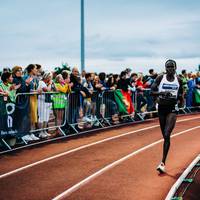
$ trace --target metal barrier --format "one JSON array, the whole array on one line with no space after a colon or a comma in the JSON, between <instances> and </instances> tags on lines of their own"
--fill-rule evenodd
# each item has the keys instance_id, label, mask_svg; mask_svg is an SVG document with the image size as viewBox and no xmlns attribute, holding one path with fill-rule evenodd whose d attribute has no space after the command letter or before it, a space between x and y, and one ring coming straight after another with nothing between
<instances>
[{"instance_id":1,"label":"metal barrier","mask_svg":"<svg viewBox=\"0 0 200 200\"><path fill-rule=\"evenodd\" d=\"M0 97L0 106L1 110L0 117L0 138L4 145L5 144L8 149L12 148L6 140L11 141L9 140L14 139L22 140L24 144L28 144L28 141L39 140L39 138L46 139L55 135L49 132L53 130L60 134L65 135L61 128L66 124L66 118L68 103L68 96L64 94L53 92L47 92L45 93L25 93L17 94L14 102L9 101L10 98Z\"/></svg>"},{"instance_id":2,"label":"metal barrier","mask_svg":"<svg viewBox=\"0 0 200 200\"><path fill-rule=\"evenodd\" d=\"M130 95L129 100L126 99L121 92L121 90L108 90L103 93L103 100L102 102L105 106L105 117L104 117L107 121L109 125L119 123L120 119L125 119L127 118L131 120L132 121L134 121L134 114L133 110L130 110L130 106L133 106L134 108L134 105L129 105L133 103ZM129 113L128 109L129 110L131 111ZM127 95L129 95L128 93ZM133 109L132 107L131 109Z\"/></svg>"},{"instance_id":3,"label":"metal barrier","mask_svg":"<svg viewBox=\"0 0 200 200\"><path fill-rule=\"evenodd\" d=\"M3 145L8 149L12 149L13 145L9 143L10 139L17 138L19 145L27 145L28 142L23 138L24 135L29 134L33 134L38 137L42 131L46 131L54 136L50 131L54 132L58 130L64 137L73 134L78 134L84 130L104 128L115 125L119 123L133 122L137 120L144 121L147 115L154 115L150 117L156 117L157 110L141 112L127 112L126 101L124 101L122 93L120 96L120 90L114 91L104 91L100 92L94 91L90 98L84 98L78 93L73 92L68 95L53 92L49 93L29 93L17 94L16 97L15 102L10 102L4 97L0 95L0 139ZM200 111L199 106L197 107L189 107L179 108L179 113L185 114ZM122 98L123 109L120 108L120 101L118 101L118 97ZM134 105L135 110L137 106L137 99L132 98ZM136 91L133 96L137 97ZM147 91L146 95L149 95Z\"/></svg>"},{"instance_id":4,"label":"metal barrier","mask_svg":"<svg viewBox=\"0 0 200 200\"><path fill-rule=\"evenodd\" d=\"M100 106L100 97L98 93L99 92L93 92L93 93L90 98L83 98L81 94L80 93L72 92L69 96L69 106L67 112L67 121L70 127L77 133L83 129L86 128L90 128L95 125L103 127L102 123L99 120L101 119Z\"/></svg>"},{"instance_id":5,"label":"metal barrier","mask_svg":"<svg viewBox=\"0 0 200 200\"><path fill-rule=\"evenodd\" d=\"M138 117L142 120L144 120L145 116L150 115L156 114L158 112L156 106L155 101L154 103L151 94L150 96L151 89L144 89L143 92L143 97L144 97L146 101L146 105L143 107L147 107L142 111L138 112L138 110L136 113ZM176 105L176 109L177 113L182 114L180 113L185 114L195 112L199 107L200 106L196 106L186 107L186 106L179 108ZM137 100L138 95L137 94L137 90L135 96L136 96L135 101L135 105L137 111L137 106L138 98Z\"/></svg>"},{"instance_id":6,"label":"metal barrier","mask_svg":"<svg viewBox=\"0 0 200 200\"><path fill-rule=\"evenodd\" d=\"M81 94L79 93L72 92L69 96L69 105L70 105L67 113L67 120L69 124L70 127L77 133L85 129L96 127L100 127L111 126L119 123L119 115L121 118L128 118L132 121L134 121L134 113L128 113L126 110L125 113L119 113L119 105L117 104L115 95L116 91L110 90L106 91L98 92L97 91L93 92L93 93L90 98L83 98ZM124 104L123 100L122 100L121 104ZM116 90L119 92L122 90ZM124 109L127 110L126 106ZM130 100L131 102L131 97Z\"/></svg>"}]
</instances>

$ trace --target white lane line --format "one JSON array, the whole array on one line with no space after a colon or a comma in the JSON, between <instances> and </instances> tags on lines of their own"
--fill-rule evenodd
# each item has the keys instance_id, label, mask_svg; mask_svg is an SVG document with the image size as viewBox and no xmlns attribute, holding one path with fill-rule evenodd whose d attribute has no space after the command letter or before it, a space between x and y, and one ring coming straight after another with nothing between
<instances>
[{"instance_id":1,"label":"white lane line","mask_svg":"<svg viewBox=\"0 0 200 200\"><path fill-rule=\"evenodd\" d=\"M1 179L19 172L32 167L43 163L66 155L83 149L89 147L105 142L118 138L131 134L138 132L147 130L152 129L160 126L158 125L153 125L155 126L151 126L144 128L133 131L132 131L119 135L107 138L96 142L81 146L77 148L61 153L58 154L38 161L24 166L11 171L0 175L0 179ZM194 117L186 119L178 120L177 123L181 122L188 121L196 119L199 119L200 117Z\"/></svg>"},{"instance_id":2,"label":"white lane line","mask_svg":"<svg viewBox=\"0 0 200 200\"><path fill-rule=\"evenodd\" d=\"M53 200L60 200L67 197L72 193L76 191L99 176L109 170L120 164L124 161L139 153L156 145L157 144L162 142L164 140L162 139L159 140L141 148L114 162L108 165L100 170L89 176L73 186L66 190L62 193L52 199ZM177 133L171 136L171 138L175 137L187 132L200 128L200 126L196 126L196 127L191 128Z\"/></svg>"}]
</instances>

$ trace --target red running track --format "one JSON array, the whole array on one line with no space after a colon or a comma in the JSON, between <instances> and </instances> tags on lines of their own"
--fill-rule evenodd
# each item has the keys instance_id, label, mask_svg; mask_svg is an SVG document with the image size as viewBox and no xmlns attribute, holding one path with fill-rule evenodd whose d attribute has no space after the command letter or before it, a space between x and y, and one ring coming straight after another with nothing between
<instances>
[{"instance_id":1,"label":"red running track","mask_svg":"<svg viewBox=\"0 0 200 200\"><path fill-rule=\"evenodd\" d=\"M162 136L158 124L158 120L154 120L140 124L129 125L129 126L91 134L82 137L71 139L56 143L26 149L7 155L1 156L0 161L0 195L1 199L11 200L32 199L40 200L52 199L87 178L92 176L92 179L90 179L80 187L75 187L74 191L67 196L63 196L63 199L99 200L106 199L128 199L132 200L149 199L164 199L173 184L188 165L200 152L199 142L200 140L200 115L192 115L178 117L178 122L172 134L183 133L171 139L171 147L167 161L167 174L160 176L155 169L160 161L162 154ZM83 146L89 145L86 147L44 162L17 172L13 172L13 170L58 154ZM118 137L96 144L88 145L101 140L115 136L119 136L128 132L129 134ZM127 156L130 157L117 165L111 166L118 160ZM110 166L98 176L94 175L99 171L106 168L106 166ZM145 147L145 149L136 153L133 152ZM148 145L158 142L154 145L150 146ZM10 174L4 175L9 172Z\"/></svg>"}]
</instances>

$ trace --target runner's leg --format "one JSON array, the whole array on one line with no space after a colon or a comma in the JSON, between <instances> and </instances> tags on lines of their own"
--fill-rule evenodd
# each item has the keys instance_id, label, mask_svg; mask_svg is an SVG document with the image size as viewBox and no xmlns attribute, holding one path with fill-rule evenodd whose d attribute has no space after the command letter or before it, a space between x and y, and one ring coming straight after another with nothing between
<instances>
[{"instance_id":1,"label":"runner's leg","mask_svg":"<svg viewBox=\"0 0 200 200\"><path fill-rule=\"evenodd\" d=\"M163 156L162 161L165 165L165 163L168 153L170 146L170 137L173 130L175 126L176 122L176 114L174 113L169 113L166 117L166 122L164 130L164 132L162 131L164 139L163 152Z\"/></svg>"}]
</instances>

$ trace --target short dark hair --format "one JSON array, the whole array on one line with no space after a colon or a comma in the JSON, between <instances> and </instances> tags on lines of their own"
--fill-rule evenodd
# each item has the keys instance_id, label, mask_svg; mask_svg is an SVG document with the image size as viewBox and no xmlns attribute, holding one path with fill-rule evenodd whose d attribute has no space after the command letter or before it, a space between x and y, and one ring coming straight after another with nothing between
<instances>
[{"instance_id":1,"label":"short dark hair","mask_svg":"<svg viewBox=\"0 0 200 200\"><path fill-rule=\"evenodd\" d=\"M169 67L173 66L176 70L177 67L176 64L177 63L173 60L170 59L166 61L165 66L166 68Z\"/></svg>"},{"instance_id":2,"label":"short dark hair","mask_svg":"<svg viewBox=\"0 0 200 200\"><path fill-rule=\"evenodd\" d=\"M61 74L63 78L64 79L68 78L69 75L67 71L65 70L63 70Z\"/></svg>"},{"instance_id":3,"label":"short dark hair","mask_svg":"<svg viewBox=\"0 0 200 200\"><path fill-rule=\"evenodd\" d=\"M137 73L133 73L132 72L131 77L136 76L137 76Z\"/></svg>"},{"instance_id":4,"label":"short dark hair","mask_svg":"<svg viewBox=\"0 0 200 200\"><path fill-rule=\"evenodd\" d=\"M183 74L187 73L186 72L186 70L184 69L180 72Z\"/></svg>"},{"instance_id":5,"label":"short dark hair","mask_svg":"<svg viewBox=\"0 0 200 200\"><path fill-rule=\"evenodd\" d=\"M4 72L1 77L1 79L3 82L7 82L5 81L12 75L11 72Z\"/></svg>"},{"instance_id":6,"label":"short dark hair","mask_svg":"<svg viewBox=\"0 0 200 200\"><path fill-rule=\"evenodd\" d=\"M127 72L126 71L122 71L120 74L120 78L121 78L127 74Z\"/></svg>"},{"instance_id":7,"label":"short dark hair","mask_svg":"<svg viewBox=\"0 0 200 200\"><path fill-rule=\"evenodd\" d=\"M86 73L85 75L85 79L89 78L90 76L91 78L91 73Z\"/></svg>"},{"instance_id":8,"label":"short dark hair","mask_svg":"<svg viewBox=\"0 0 200 200\"><path fill-rule=\"evenodd\" d=\"M41 69L43 67L39 64L35 64L35 65L37 69Z\"/></svg>"},{"instance_id":9,"label":"short dark hair","mask_svg":"<svg viewBox=\"0 0 200 200\"><path fill-rule=\"evenodd\" d=\"M152 74L154 71L154 69L149 69L149 74Z\"/></svg>"},{"instance_id":10,"label":"short dark hair","mask_svg":"<svg viewBox=\"0 0 200 200\"><path fill-rule=\"evenodd\" d=\"M120 76L117 74L113 74L113 78L116 79Z\"/></svg>"},{"instance_id":11,"label":"short dark hair","mask_svg":"<svg viewBox=\"0 0 200 200\"><path fill-rule=\"evenodd\" d=\"M106 73L105 72L101 72L100 74L99 72L99 79L102 81L104 81L106 77Z\"/></svg>"},{"instance_id":12,"label":"short dark hair","mask_svg":"<svg viewBox=\"0 0 200 200\"><path fill-rule=\"evenodd\" d=\"M33 64L29 64L26 69L28 74L29 73L37 66Z\"/></svg>"}]
</instances>

